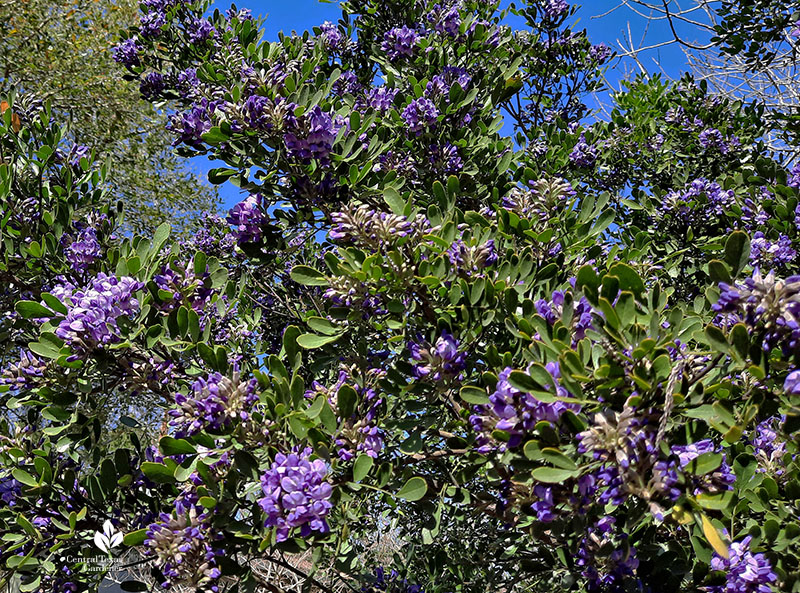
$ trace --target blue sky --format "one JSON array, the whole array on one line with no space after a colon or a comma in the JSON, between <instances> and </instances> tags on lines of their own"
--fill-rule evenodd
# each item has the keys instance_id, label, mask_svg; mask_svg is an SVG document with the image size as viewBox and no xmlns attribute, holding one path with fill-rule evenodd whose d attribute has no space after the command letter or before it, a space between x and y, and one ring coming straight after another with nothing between
<instances>
[{"instance_id":1,"label":"blue sky","mask_svg":"<svg viewBox=\"0 0 800 593\"><path fill-rule=\"evenodd\" d=\"M636 46L641 45L642 34L646 32L645 45L652 45L672 39L672 34L666 21L656 21L647 26L647 21L620 4L620 0L587 0L572 20L577 30L586 29L593 43L603 42L619 51L618 41L625 43L629 26ZM272 0L239 0L236 6L250 8L254 15L266 17L264 24L264 40L275 40L279 31L289 33L293 30L301 32L328 20L336 22L341 14L337 3L323 3L316 0L294 0L289 2ZM686 59L682 48L676 44L671 45L651 51L641 57L641 61L649 72L658 72L660 67L670 78L678 78L686 68ZM243 197L231 184L225 184L220 187L224 209L228 209ZM615 84L634 68L632 63L616 61L608 75L609 80ZM199 158L192 164L203 171L218 165ZM677 29L693 41L696 34L687 27ZM228 7L224 0L218 0L215 6L221 8Z\"/></svg>"}]
</instances>

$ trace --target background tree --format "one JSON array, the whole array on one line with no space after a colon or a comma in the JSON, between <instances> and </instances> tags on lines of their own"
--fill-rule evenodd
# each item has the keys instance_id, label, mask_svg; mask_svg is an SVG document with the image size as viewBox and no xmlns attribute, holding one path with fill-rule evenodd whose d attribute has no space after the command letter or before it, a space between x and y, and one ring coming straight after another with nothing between
<instances>
[{"instance_id":1,"label":"background tree","mask_svg":"<svg viewBox=\"0 0 800 593\"><path fill-rule=\"evenodd\" d=\"M124 229L143 234L152 233L161 222L171 219L178 229L191 230L203 211L216 209L218 202L216 191L189 168L187 162L177 157L163 131L168 116L163 108L139 99L138 82L121 80L121 69L113 59L111 51L119 31L135 23L138 18L139 3L134 0L1 0L0 5L0 89L5 94L13 88L50 103L59 120L68 125L69 135L77 143L114 162L113 173L107 181L114 197L124 203Z\"/></svg>"}]
</instances>

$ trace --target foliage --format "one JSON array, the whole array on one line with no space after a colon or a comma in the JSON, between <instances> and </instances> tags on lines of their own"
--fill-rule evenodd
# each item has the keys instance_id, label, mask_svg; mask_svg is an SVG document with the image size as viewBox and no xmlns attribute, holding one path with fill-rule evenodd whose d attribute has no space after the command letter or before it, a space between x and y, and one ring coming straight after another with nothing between
<instances>
[{"instance_id":1,"label":"foliage","mask_svg":"<svg viewBox=\"0 0 800 593\"><path fill-rule=\"evenodd\" d=\"M89 591L110 568L89 541L124 532L121 555L145 570L126 590L274 591L277 587L254 568L259 561L288 567L318 590L435 592L534 591L799 591L796 434L800 427L800 282L796 262L800 170L785 171L763 145L759 107L715 100L702 85L637 79L618 95L610 122L582 123L584 94L594 89L608 51L564 26L568 4L555 0L526 2L523 31L506 26L506 14L485 3L345 2L341 21L269 43L259 41L259 24L243 9L209 12L205 3L148 0L139 23L114 52L156 100L176 101L169 128L184 152L221 161L209 177L251 193L222 220L211 215L191 240L176 241L164 225L149 239L114 236L115 214L101 194L104 172L85 157L72 164L57 129L11 100L2 117L2 237L11 314L6 316L0 489L3 563L27 591ZM372 545L383 533L398 541L389 560ZM144 409L130 411L115 403L134 393ZM504 136L504 114L513 119L515 138ZM562 48L542 58L547 39ZM34 208L16 206L33 195Z\"/></svg>"},{"instance_id":2,"label":"foliage","mask_svg":"<svg viewBox=\"0 0 800 593\"><path fill-rule=\"evenodd\" d=\"M126 231L149 235L164 220L173 220L184 231L189 231L202 211L216 209L217 199L214 191L176 156L163 132L167 117L163 106L152 105L138 97L138 82L120 80L124 73L113 60L111 51L120 30L136 22L140 3L130 0L27 0L23 2L0 2L0 92L4 95L16 88L40 104L48 101L59 120L69 124L69 138L103 158L112 158L109 181L115 198L122 201L125 207L124 227Z\"/></svg>"}]
</instances>

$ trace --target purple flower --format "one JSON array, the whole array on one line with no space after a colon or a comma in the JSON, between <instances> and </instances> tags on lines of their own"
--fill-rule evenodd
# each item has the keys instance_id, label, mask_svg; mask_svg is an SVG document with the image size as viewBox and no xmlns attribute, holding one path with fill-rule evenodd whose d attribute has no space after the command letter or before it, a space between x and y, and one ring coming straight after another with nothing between
<instances>
[{"instance_id":1,"label":"purple flower","mask_svg":"<svg viewBox=\"0 0 800 593\"><path fill-rule=\"evenodd\" d=\"M564 0L548 0L544 8L545 14L545 18L552 20L556 20L562 16L569 8L569 4Z\"/></svg>"},{"instance_id":2,"label":"purple flower","mask_svg":"<svg viewBox=\"0 0 800 593\"><path fill-rule=\"evenodd\" d=\"M800 395L800 370L794 370L787 375L784 384L784 391L789 395Z\"/></svg>"},{"instance_id":3,"label":"purple flower","mask_svg":"<svg viewBox=\"0 0 800 593\"><path fill-rule=\"evenodd\" d=\"M569 158L572 164L578 167L583 167L587 168L594 167L596 161L598 157L597 150L594 145L589 145L585 138L585 134L581 133L579 140L575 145L569 156Z\"/></svg>"},{"instance_id":4,"label":"purple flower","mask_svg":"<svg viewBox=\"0 0 800 593\"><path fill-rule=\"evenodd\" d=\"M588 580L588 591L622 591L626 582L635 581L636 572L639 562L636 556L636 549L627 542L627 535L616 528L616 521L614 517L605 516L592 526L588 528L586 537L581 541L576 558L576 565L581 568L583 576Z\"/></svg>"},{"instance_id":5,"label":"purple flower","mask_svg":"<svg viewBox=\"0 0 800 593\"><path fill-rule=\"evenodd\" d=\"M238 422L245 422L249 420L252 407L258 400L256 379L241 382L238 369L235 369L232 379L217 373L211 374L205 379L197 379L192 386L192 391L188 396L181 393L175 393L175 408L168 412L171 417L170 426L176 429L175 436L179 438L194 435L203 430L221 431Z\"/></svg>"},{"instance_id":6,"label":"purple flower","mask_svg":"<svg viewBox=\"0 0 800 593\"><path fill-rule=\"evenodd\" d=\"M436 100L442 97L449 103L449 93L452 86L457 83L464 91L468 90L472 80L466 69L457 67L445 67L441 74L434 75L426 86L424 96L433 100Z\"/></svg>"},{"instance_id":7,"label":"purple flower","mask_svg":"<svg viewBox=\"0 0 800 593\"><path fill-rule=\"evenodd\" d=\"M394 62L400 58L409 58L413 57L416 43L419 37L416 31L404 25L402 28L395 27L385 33L381 47L382 51L386 54L390 61Z\"/></svg>"},{"instance_id":8,"label":"purple flower","mask_svg":"<svg viewBox=\"0 0 800 593\"><path fill-rule=\"evenodd\" d=\"M440 112L431 100L423 97L411 102L402 112L401 116L412 133L419 135L428 127L433 127Z\"/></svg>"},{"instance_id":9,"label":"purple flower","mask_svg":"<svg viewBox=\"0 0 800 593\"><path fill-rule=\"evenodd\" d=\"M585 337L585 330L593 328L593 309L591 305L585 297L581 297L578 303L573 305L572 328L574 332L572 341L573 345ZM552 293L550 300L542 299L538 300L535 305L538 314L544 318L551 326L562 319L563 311L563 305L565 301L565 292L557 290Z\"/></svg>"},{"instance_id":10,"label":"purple flower","mask_svg":"<svg viewBox=\"0 0 800 593\"><path fill-rule=\"evenodd\" d=\"M169 129L176 133L177 137L174 143L176 145L182 143L198 148L202 147L202 135L212 128L212 123L211 118L216 108L218 103L210 102L203 97L199 102L192 106L188 111L171 116Z\"/></svg>"},{"instance_id":11,"label":"purple flower","mask_svg":"<svg viewBox=\"0 0 800 593\"><path fill-rule=\"evenodd\" d=\"M83 158L89 159L91 155L91 151L88 146L80 144L73 144L67 157L68 163L73 167L79 167L80 163Z\"/></svg>"},{"instance_id":12,"label":"purple flower","mask_svg":"<svg viewBox=\"0 0 800 593\"><path fill-rule=\"evenodd\" d=\"M306 162L316 158L323 164L327 164L338 129L342 126L335 125L330 115L322 110L319 106L315 106L303 119L303 123L298 123L298 130L287 133L284 137L286 148L293 157Z\"/></svg>"},{"instance_id":13,"label":"purple flower","mask_svg":"<svg viewBox=\"0 0 800 593\"><path fill-rule=\"evenodd\" d=\"M475 413L469 418L474 431L483 435L479 440L483 452L490 449L488 436L494 430L504 431L510 435L506 447L511 448L519 446L523 441L525 436L533 431L539 421L558 422L562 414L568 410L575 412L580 411L580 405L558 400L540 400L533 394L520 391L511 385L509 378L514 369L507 367L500 373L495 390L489 397L490 403L486 405L476 406ZM551 362L544 366L552 378L552 383L542 386L544 391L549 391L560 398L572 397L570 393L558 383L560 372L558 364Z\"/></svg>"},{"instance_id":14,"label":"purple flower","mask_svg":"<svg viewBox=\"0 0 800 593\"><path fill-rule=\"evenodd\" d=\"M76 352L87 350L97 346L109 345L121 341L121 331L116 320L126 317L130 317L138 311L139 305L133 294L142 288L143 284L130 277L118 277L101 273L90 284L88 288L68 293L64 291L59 297L68 308L68 312L55 331L56 335Z\"/></svg>"},{"instance_id":15,"label":"purple flower","mask_svg":"<svg viewBox=\"0 0 800 593\"><path fill-rule=\"evenodd\" d=\"M19 362L11 364L0 373L0 385L8 385L19 388L29 388L34 384L36 379L44 376L48 365L37 358L34 354L27 350L20 351L20 358Z\"/></svg>"},{"instance_id":16,"label":"purple flower","mask_svg":"<svg viewBox=\"0 0 800 593\"><path fill-rule=\"evenodd\" d=\"M446 34L454 37L458 35L461 22L459 11L460 3L456 2L449 5L445 3L441 4L435 4L429 8L426 18L428 22L436 32Z\"/></svg>"},{"instance_id":17,"label":"purple flower","mask_svg":"<svg viewBox=\"0 0 800 593\"><path fill-rule=\"evenodd\" d=\"M312 449L307 448L300 452L278 453L273 464L261 478L262 490L265 496L257 501L266 515L265 527L276 527L276 538L279 542L288 539L291 529L300 527L300 536L307 536L314 532L325 533L329 529L325 518L332 507L330 500L332 493L331 485L325 481L329 470L322 459L310 460Z\"/></svg>"},{"instance_id":18,"label":"purple flower","mask_svg":"<svg viewBox=\"0 0 800 593\"><path fill-rule=\"evenodd\" d=\"M788 186L796 189L800 189L800 161L794 165L789 174L790 175L787 181Z\"/></svg>"},{"instance_id":19,"label":"purple flower","mask_svg":"<svg viewBox=\"0 0 800 593\"><path fill-rule=\"evenodd\" d=\"M753 553L748 550L752 540L752 536L747 536L740 542L733 542L730 546L728 560L715 553L710 565L713 570L721 571L726 573L726 584L722 586L716 586L709 589L712 593L770 593L774 589L769 585L777 582L777 575L772 569L770 562L763 553Z\"/></svg>"},{"instance_id":20,"label":"purple flower","mask_svg":"<svg viewBox=\"0 0 800 593\"><path fill-rule=\"evenodd\" d=\"M755 455L759 462L758 472L768 471L779 476L783 474L785 469L784 457L786 453L786 440L779 435L778 428L782 418L775 416L759 423L750 435L749 440L753 446ZM800 377L793 377L793 382L800 381ZM793 371L787 379L787 384L792 374L799 371Z\"/></svg>"},{"instance_id":21,"label":"purple flower","mask_svg":"<svg viewBox=\"0 0 800 593\"><path fill-rule=\"evenodd\" d=\"M389 110L392 106L399 89L388 88L384 86L370 89L368 94L367 101L368 105L380 113L383 114Z\"/></svg>"},{"instance_id":22,"label":"purple flower","mask_svg":"<svg viewBox=\"0 0 800 593\"><path fill-rule=\"evenodd\" d=\"M123 41L112 49L113 59L117 62L128 68L133 68L140 65L139 53L141 49L138 44L136 38L131 38Z\"/></svg>"},{"instance_id":23,"label":"purple flower","mask_svg":"<svg viewBox=\"0 0 800 593\"><path fill-rule=\"evenodd\" d=\"M694 495L706 492L713 492L723 490L732 490L736 479L734 472L725 459L723 454L723 459L719 467L711 473L706 475L692 478L690 482L694 485ZM679 467L684 470L690 463L701 455L709 453L722 453L721 447L717 447L709 438L683 446L672 446L672 452L679 458Z\"/></svg>"},{"instance_id":24,"label":"purple flower","mask_svg":"<svg viewBox=\"0 0 800 593\"><path fill-rule=\"evenodd\" d=\"M194 45L197 45L202 43L214 36L215 30L212 24L207 19L196 19L192 24L188 30L189 36L189 42Z\"/></svg>"},{"instance_id":25,"label":"purple flower","mask_svg":"<svg viewBox=\"0 0 800 593\"><path fill-rule=\"evenodd\" d=\"M792 245L792 241L788 236L781 234L777 241L771 241L767 239L762 231L756 231L752 237L751 244L750 262L755 267L766 269L777 268L781 268L794 262L797 255L796 251Z\"/></svg>"},{"instance_id":26,"label":"purple flower","mask_svg":"<svg viewBox=\"0 0 800 593\"><path fill-rule=\"evenodd\" d=\"M429 162L434 170L444 173L455 173L461 170L464 164L463 160L460 156L456 147L448 142L444 144L433 144L429 146Z\"/></svg>"},{"instance_id":27,"label":"purple flower","mask_svg":"<svg viewBox=\"0 0 800 593\"><path fill-rule=\"evenodd\" d=\"M261 196L258 194L252 194L244 200L235 205L230 211L227 218L227 222L234 226L234 233L240 246L246 243L255 243L260 241L262 236L262 226L266 222L267 218L261 209Z\"/></svg>"},{"instance_id":28,"label":"purple flower","mask_svg":"<svg viewBox=\"0 0 800 593\"><path fill-rule=\"evenodd\" d=\"M369 583L361 588L361 593L425 593L421 586L409 583L405 578L401 580L397 570L392 570L388 577L383 567L378 567L375 571L375 576L371 579Z\"/></svg>"},{"instance_id":29,"label":"purple flower","mask_svg":"<svg viewBox=\"0 0 800 593\"><path fill-rule=\"evenodd\" d=\"M603 43L592 45L589 51L589 55L591 59L595 61L599 64L604 64L613 53L610 47ZM663 135L660 140L663 144Z\"/></svg>"},{"instance_id":30,"label":"purple flower","mask_svg":"<svg viewBox=\"0 0 800 593\"><path fill-rule=\"evenodd\" d=\"M468 277L479 275L481 270L497 262L498 256L495 250L495 244L492 238L485 243L471 246L462 240L458 239L452 243L447 252L448 257L454 272L458 275Z\"/></svg>"},{"instance_id":31,"label":"purple flower","mask_svg":"<svg viewBox=\"0 0 800 593\"><path fill-rule=\"evenodd\" d=\"M157 38L161 33L163 28L166 23L166 19L164 14L157 11L153 11L142 15L140 19L140 27L141 35L145 38Z\"/></svg>"},{"instance_id":32,"label":"purple flower","mask_svg":"<svg viewBox=\"0 0 800 593\"><path fill-rule=\"evenodd\" d=\"M143 98L148 99L152 99L165 89L166 86L164 77L161 73L155 72L149 72L142 80L140 84L140 92Z\"/></svg>"},{"instance_id":33,"label":"purple flower","mask_svg":"<svg viewBox=\"0 0 800 593\"><path fill-rule=\"evenodd\" d=\"M787 355L795 350L800 344L800 276L792 276L782 280L776 279L773 271L764 277L757 268L751 278L747 278L744 282L733 285L719 283L721 295L717 303L711 308L721 314L720 321L728 323L742 321L752 330L763 331L763 351L768 351L779 345Z\"/></svg>"},{"instance_id":34,"label":"purple flower","mask_svg":"<svg viewBox=\"0 0 800 593\"><path fill-rule=\"evenodd\" d=\"M409 342L409 348L412 359L420 364L414 365L414 375L420 379L429 378L434 381L439 381L447 377L454 377L464 369L466 354L459 351L460 342L445 329L432 347L426 343Z\"/></svg>"},{"instance_id":35,"label":"purple flower","mask_svg":"<svg viewBox=\"0 0 800 593\"><path fill-rule=\"evenodd\" d=\"M212 544L221 536L211 528L211 515L194 504L187 509L181 509L174 515L162 513L156 521L148 526L144 543L145 555L155 557L158 566L166 579L161 585L165 588L184 585L196 590L217 590L213 583L222 575L217 565L216 559L223 551Z\"/></svg>"},{"instance_id":36,"label":"purple flower","mask_svg":"<svg viewBox=\"0 0 800 593\"><path fill-rule=\"evenodd\" d=\"M332 23L329 21L325 21L320 27L321 31L319 37L327 48L332 50L338 48L344 39L344 35L340 31L337 25Z\"/></svg>"},{"instance_id":37,"label":"purple flower","mask_svg":"<svg viewBox=\"0 0 800 593\"><path fill-rule=\"evenodd\" d=\"M101 247L97 239L96 230L89 226L87 226L80 231L78 235L64 250L66 259L74 271L81 272L85 271L101 254Z\"/></svg>"}]
</instances>

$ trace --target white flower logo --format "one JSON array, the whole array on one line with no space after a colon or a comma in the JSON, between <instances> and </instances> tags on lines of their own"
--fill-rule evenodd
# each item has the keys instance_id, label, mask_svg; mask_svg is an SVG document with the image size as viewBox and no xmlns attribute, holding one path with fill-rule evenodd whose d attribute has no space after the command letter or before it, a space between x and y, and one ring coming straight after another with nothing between
<instances>
[{"instance_id":1,"label":"white flower logo","mask_svg":"<svg viewBox=\"0 0 800 593\"><path fill-rule=\"evenodd\" d=\"M116 530L110 520L106 520L103 526L103 532L95 532L93 540L97 548L106 553L110 554L110 550L120 545L123 541L123 533L116 531Z\"/></svg>"}]
</instances>

